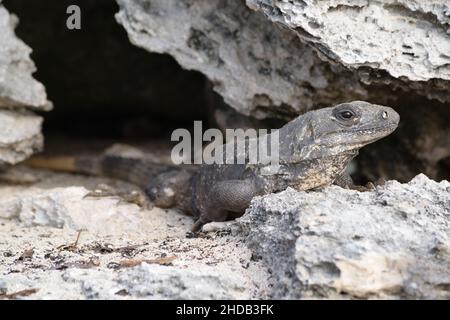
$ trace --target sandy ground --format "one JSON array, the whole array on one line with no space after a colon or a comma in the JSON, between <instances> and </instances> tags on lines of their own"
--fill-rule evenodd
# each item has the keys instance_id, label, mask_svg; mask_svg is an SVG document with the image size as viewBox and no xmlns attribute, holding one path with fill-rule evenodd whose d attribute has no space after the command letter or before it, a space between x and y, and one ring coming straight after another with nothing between
<instances>
[{"instance_id":1,"label":"sandy ground","mask_svg":"<svg viewBox=\"0 0 450 320\"><path fill-rule=\"evenodd\" d=\"M192 218L171 210L141 208L116 196L86 197L84 193L79 197L79 192L88 192L106 184L122 194L138 189L132 185L108 179L22 169L18 171L37 181L28 185L2 184L0 190L0 298L15 299L107 299L160 298L165 299L192 298L196 299L219 298L264 298L269 275L259 262L255 261L240 236L232 234L230 229L202 234L198 237L191 237L188 232L193 222Z\"/></svg>"}]
</instances>

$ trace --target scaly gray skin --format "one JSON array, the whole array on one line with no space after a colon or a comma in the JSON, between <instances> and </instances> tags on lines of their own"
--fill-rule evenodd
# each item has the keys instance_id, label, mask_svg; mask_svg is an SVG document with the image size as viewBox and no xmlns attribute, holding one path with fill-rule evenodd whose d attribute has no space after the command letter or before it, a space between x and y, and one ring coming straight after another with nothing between
<instances>
[{"instance_id":1,"label":"scaly gray skin","mask_svg":"<svg viewBox=\"0 0 450 320\"><path fill-rule=\"evenodd\" d=\"M81 171L100 171L104 174L137 183L145 187L146 193L156 206L165 208L176 207L198 218L192 230L197 232L203 224L213 221L223 221L241 216L249 205L253 197L283 190L290 187L300 190L310 190L336 183L345 187L350 187L352 183L349 176L345 175L345 170L349 162L357 155L360 148L392 133L398 126L399 116L393 109L360 101L356 101L309 112L291 121L279 130L280 166L275 172L269 165L244 165L232 164L173 167L150 164L138 159L129 159L107 156L101 161L100 169L85 168L93 165L82 159L76 162Z\"/></svg>"}]
</instances>

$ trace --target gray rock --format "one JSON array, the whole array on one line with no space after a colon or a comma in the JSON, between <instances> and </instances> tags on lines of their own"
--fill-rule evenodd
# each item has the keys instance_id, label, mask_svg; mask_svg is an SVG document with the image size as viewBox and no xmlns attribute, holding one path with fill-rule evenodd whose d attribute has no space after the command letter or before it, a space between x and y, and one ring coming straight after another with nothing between
<instances>
[{"instance_id":1,"label":"gray rock","mask_svg":"<svg viewBox=\"0 0 450 320\"><path fill-rule=\"evenodd\" d=\"M292 188L280 193L255 199L246 214L240 220L241 227L247 235L247 244L272 271L275 284L270 294L275 298L370 298L450 299L450 185L449 181L435 182L423 175L419 175L406 185L391 181L373 191L362 193L333 186L327 188L321 192L296 192Z\"/></svg>"},{"instance_id":2,"label":"gray rock","mask_svg":"<svg viewBox=\"0 0 450 320\"><path fill-rule=\"evenodd\" d=\"M30 58L31 49L14 35L14 30L18 22L17 17L8 13L6 9L2 6L0 0L0 30L3 30L0 34L0 41L1 45L0 52L0 107L16 108L27 107L35 109L44 110L50 109L51 105L47 100L46 93L44 86L33 78L32 74L36 69L34 64Z\"/></svg>"},{"instance_id":3,"label":"gray rock","mask_svg":"<svg viewBox=\"0 0 450 320\"><path fill-rule=\"evenodd\" d=\"M186 0L117 0L121 10L116 17L119 23L124 26L132 43L151 52L166 53L171 55L186 69L199 71L206 75L212 83L214 90L221 94L227 103L243 114L263 118L268 114L282 117L287 114L291 116L319 106L331 105L339 101L367 98L369 93L354 75L337 66L330 68L329 64L321 61L310 47L301 43L295 34L267 21L263 15L252 11L246 7L244 2L239 0L212 0L208 1Z\"/></svg>"},{"instance_id":4,"label":"gray rock","mask_svg":"<svg viewBox=\"0 0 450 320\"><path fill-rule=\"evenodd\" d=\"M9 293L18 291L24 288L38 288L39 292L29 298L36 299L69 299L73 300L96 299L166 299L176 300L237 299L252 299L259 298L252 295L255 291L252 283L241 274L232 268L203 266L196 265L195 268L185 267L152 265L145 263L137 267L114 270L106 267L89 269L77 268L70 268L64 271L56 270L35 270L33 275L28 277L22 274L14 274L6 276L4 281L0 279L0 293Z\"/></svg>"},{"instance_id":5,"label":"gray rock","mask_svg":"<svg viewBox=\"0 0 450 320\"><path fill-rule=\"evenodd\" d=\"M39 110L50 110L51 104L47 100L44 86L32 77L35 67L30 58L31 49L14 35L14 29L18 22L17 16L10 15L2 5L0 0L0 72L0 165L12 165L24 160L35 152L40 151L43 145L43 139L41 132L42 118L31 113L23 111L24 108ZM8 112L2 108L9 108ZM16 113L10 110L17 110Z\"/></svg>"},{"instance_id":6,"label":"gray rock","mask_svg":"<svg viewBox=\"0 0 450 320\"><path fill-rule=\"evenodd\" d=\"M3 110L0 108L0 164L15 164L26 159L34 153L41 150L43 146L43 137L41 133L42 122L43 118L30 112L18 111L17 112L13 111Z\"/></svg>"},{"instance_id":7,"label":"gray rock","mask_svg":"<svg viewBox=\"0 0 450 320\"><path fill-rule=\"evenodd\" d=\"M44 189L35 187L21 192L3 193L0 199L0 206L3 210L0 214L0 219L16 219L26 226L47 226L59 228L66 228L76 230L86 230L93 233L110 235L131 234L146 234L152 227L142 216L142 211L138 205L126 202L119 197L93 197L91 191L83 187L72 186L74 187L61 187ZM92 214L93 210L97 214Z\"/></svg>"},{"instance_id":8,"label":"gray rock","mask_svg":"<svg viewBox=\"0 0 450 320\"><path fill-rule=\"evenodd\" d=\"M213 299L251 299L249 293L253 289L248 287L244 277L231 269L225 269L219 270L206 266L200 266L190 269L185 269L155 265L144 264L130 272L122 274L118 279L118 283L122 286L122 290L126 290L130 294L135 297L141 298L182 300Z\"/></svg>"},{"instance_id":9,"label":"gray rock","mask_svg":"<svg viewBox=\"0 0 450 320\"><path fill-rule=\"evenodd\" d=\"M270 20L280 23L292 30L303 40L311 44L321 55L329 60L355 70L367 68L376 72L372 76L366 71L363 80L368 83L391 82L400 86L418 90L427 91L427 96L450 102L449 88L450 84L450 3L446 0L420 1L402 0L393 2L388 0L376 1L347 0L307 1L296 0L292 1L274 0L246 0L247 4L254 9L265 13Z\"/></svg>"},{"instance_id":10,"label":"gray rock","mask_svg":"<svg viewBox=\"0 0 450 320\"><path fill-rule=\"evenodd\" d=\"M259 13L251 13L242 0L214 0L210 1L184 0L180 1L172 0L117 0L121 9L116 18L125 28L132 43L149 51L170 54L186 69L200 71L209 78L217 92L222 95L227 103L242 113L258 117L292 115L311 109L353 99L376 100L380 103L400 99L393 96L391 90L398 88L445 102L450 101L449 36L446 31L449 27L447 13L448 7L443 0L436 0L435 5L401 1L395 6L380 2L368 4L364 1L314 1L307 5L304 1L247 0L247 5ZM260 12L285 28L268 23Z\"/></svg>"}]
</instances>

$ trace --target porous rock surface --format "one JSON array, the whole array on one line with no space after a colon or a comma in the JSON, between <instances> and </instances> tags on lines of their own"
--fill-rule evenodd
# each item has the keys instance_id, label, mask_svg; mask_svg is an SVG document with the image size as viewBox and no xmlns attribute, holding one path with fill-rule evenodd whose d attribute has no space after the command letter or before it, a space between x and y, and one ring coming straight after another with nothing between
<instances>
[{"instance_id":1,"label":"porous rock surface","mask_svg":"<svg viewBox=\"0 0 450 320\"><path fill-rule=\"evenodd\" d=\"M28 107L38 109L46 109L49 107L44 86L33 78L31 74L35 71L35 66L30 57L31 49L23 42L15 36L14 30L18 22L18 18L14 15L10 15L7 10L3 7L0 0L0 27L2 31L0 35L0 107Z\"/></svg>"},{"instance_id":2,"label":"porous rock surface","mask_svg":"<svg viewBox=\"0 0 450 320\"><path fill-rule=\"evenodd\" d=\"M407 299L450 299L450 185L449 181L435 182L423 175L419 175L406 185L391 181L373 191L363 193L332 186L320 192L296 192L292 188L280 193L254 199L245 216L240 219L241 229L247 233L247 244L271 270L275 284L270 293L273 298L380 298Z\"/></svg>"},{"instance_id":3,"label":"porous rock surface","mask_svg":"<svg viewBox=\"0 0 450 320\"><path fill-rule=\"evenodd\" d=\"M7 164L14 164L25 159L37 151L41 150L43 143L43 137L41 133L42 122L42 118L30 112L4 110L0 109L0 126L1 130L0 141L0 163Z\"/></svg>"},{"instance_id":4,"label":"porous rock surface","mask_svg":"<svg viewBox=\"0 0 450 320\"><path fill-rule=\"evenodd\" d=\"M18 22L17 17L9 14L0 2L0 115L0 126L1 130L0 147L0 164L15 164L21 161L42 147L42 137L40 133L42 118L31 113L24 113L22 109L27 108L35 110L48 110L51 106L47 100L44 86L31 77L35 67L29 56L31 52L30 48L15 36L14 29ZM15 110L9 112L3 109Z\"/></svg>"},{"instance_id":5,"label":"porous rock surface","mask_svg":"<svg viewBox=\"0 0 450 320\"><path fill-rule=\"evenodd\" d=\"M374 75L363 77L365 82L390 82L403 85L394 79L400 79L403 84L417 90L427 91L428 96L449 102L450 60L450 3L446 0L419 1L411 0L392 1L388 0L369 1L365 0L296 0L292 1L280 0L246 0L247 4L254 9L265 13L270 20L280 23L292 30L304 41L309 42L323 57L354 70L365 68L377 71Z\"/></svg>"},{"instance_id":6,"label":"porous rock surface","mask_svg":"<svg viewBox=\"0 0 450 320\"><path fill-rule=\"evenodd\" d=\"M132 43L149 51L170 54L186 69L200 71L210 79L216 91L224 97L226 103L243 113L263 118L268 115L297 114L310 109L358 98L379 101L396 101L391 88L398 88L441 101L450 101L449 87L450 75L449 59L450 43L448 16L448 6L444 0L438 0L425 4L415 1L400 1L393 5L386 1L335 1L220 0L206 1L188 0L176 1L150 0L117 0L121 9L116 18L125 28ZM276 23L270 23L263 14Z\"/></svg>"}]
</instances>

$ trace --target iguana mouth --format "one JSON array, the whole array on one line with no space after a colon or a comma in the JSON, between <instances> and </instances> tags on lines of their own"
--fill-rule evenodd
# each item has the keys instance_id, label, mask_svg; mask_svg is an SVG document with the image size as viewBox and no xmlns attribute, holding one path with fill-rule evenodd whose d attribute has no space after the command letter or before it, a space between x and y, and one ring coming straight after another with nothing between
<instances>
[{"instance_id":1,"label":"iguana mouth","mask_svg":"<svg viewBox=\"0 0 450 320\"><path fill-rule=\"evenodd\" d=\"M392 125L390 126L376 127L367 129L363 129L351 130L350 132L358 133L371 134L382 133L386 132L390 132L396 128L396 125ZM343 132L345 132L344 130Z\"/></svg>"},{"instance_id":2,"label":"iguana mouth","mask_svg":"<svg viewBox=\"0 0 450 320\"><path fill-rule=\"evenodd\" d=\"M387 125L379 127L366 128L362 129L352 129L342 130L326 133L325 136L334 134L347 133L359 133L371 135L371 134L384 133L389 133L396 129L397 125L395 124L390 124L392 125Z\"/></svg>"},{"instance_id":3,"label":"iguana mouth","mask_svg":"<svg viewBox=\"0 0 450 320\"><path fill-rule=\"evenodd\" d=\"M370 129L363 129L351 131L353 133L363 135L367 135L367 140L361 142L365 145L369 144L389 135L391 133L395 130L397 126L393 124L389 126L389 125L381 127L377 127Z\"/></svg>"},{"instance_id":4,"label":"iguana mouth","mask_svg":"<svg viewBox=\"0 0 450 320\"><path fill-rule=\"evenodd\" d=\"M374 127L367 129L361 129L351 130L351 132L366 133L370 134L380 132L395 130L396 127L397 129L397 124L394 123L379 127Z\"/></svg>"}]
</instances>

